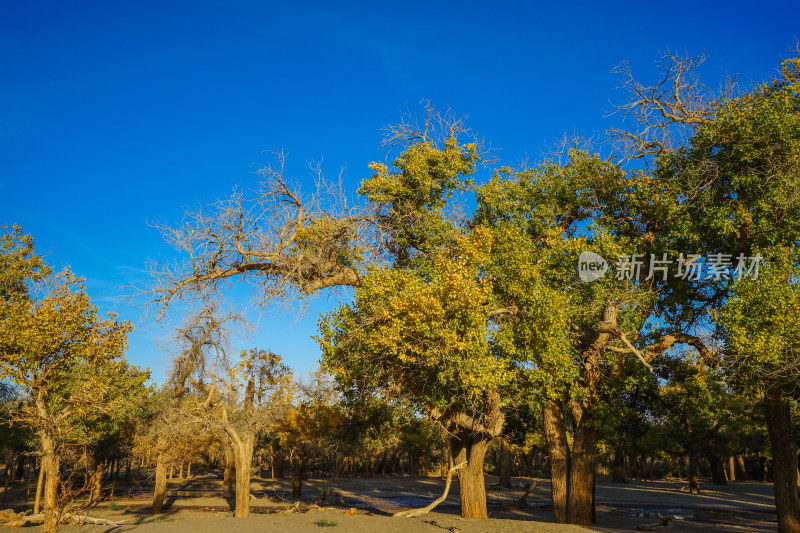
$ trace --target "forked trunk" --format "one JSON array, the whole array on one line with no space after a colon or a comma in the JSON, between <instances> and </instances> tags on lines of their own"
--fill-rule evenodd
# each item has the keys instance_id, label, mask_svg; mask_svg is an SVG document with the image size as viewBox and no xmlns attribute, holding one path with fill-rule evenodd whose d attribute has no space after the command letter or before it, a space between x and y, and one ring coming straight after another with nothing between
<instances>
[{"instance_id":1,"label":"forked trunk","mask_svg":"<svg viewBox=\"0 0 800 533\"><path fill-rule=\"evenodd\" d=\"M778 533L796 533L800 531L800 500L798 493L796 473L797 469L797 450L790 410L789 400L779 392L770 392L765 395L764 401L766 420L771 443L773 459L773 483L778 521Z\"/></svg>"},{"instance_id":2,"label":"forked trunk","mask_svg":"<svg viewBox=\"0 0 800 533\"><path fill-rule=\"evenodd\" d=\"M160 514L162 511L166 488L167 465L160 453L157 458L155 473L154 488L154 493L151 514Z\"/></svg>"},{"instance_id":3,"label":"forked trunk","mask_svg":"<svg viewBox=\"0 0 800 533\"><path fill-rule=\"evenodd\" d=\"M550 457L551 493L555 523L567 523L568 519L567 509L568 505L568 482L570 467L570 453L566 436L563 414L561 407L557 402L548 399L543 408L544 428Z\"/></svg>"},{"instance_id":4,"label":"forked trunk","mask_svg":"<svg viewBox=\"0 0 800 533\"><path fill-rule=\"evenodd\" d=\"M456 465L466 461L465 466L458 470L460 490L461 514L462 518L488 518L483 470L485 454L491 437L477 435L463 431L451 438L451 451Z\"/></svg>"}]
</instances>

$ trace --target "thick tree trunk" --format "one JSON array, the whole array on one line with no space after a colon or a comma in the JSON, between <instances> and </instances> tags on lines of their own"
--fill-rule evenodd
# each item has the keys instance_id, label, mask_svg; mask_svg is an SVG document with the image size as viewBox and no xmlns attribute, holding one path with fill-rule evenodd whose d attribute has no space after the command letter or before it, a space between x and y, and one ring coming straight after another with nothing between
<instances>
[{"instance_id":1,"label":"thick tree trunk","mask_svg":"<svg viewBox=\"0 0 800 533\"><path fill-rule=\"evenodd\" d=\"M505 489L511 489L511 483L512 458L509 447L504 438L500 437L500 447L498 457L499 486Z\"/></svg>"},{"instance_id":2,"label":"thick tree trunk","mask_svg":"<svg viewBox=\"0 0 800 533\"><path fill-rule=\"evenodd\" d=\"M749 478L744 459L743 455L736 455L736 461L740 472L740 476L743 481L747 481Z\"/></svg>"},{"instance_id":3,"label":"thick tree trunk","mask_svg":"<svg viewBox=\"0 0 800 533\"><path fill-rule=\"evenodd\" d=\"M254 440L254 436L249 436L237 442L233 443L233 450L235 457L236 491L235 500L235 517L245 517L249 516L250 504L250 492L251 468L253 456Z\"/></svg>"},{"instance_id":4,"label":"thick tree trunk","mask_svg":"<svg viewBox=\"0 0 800 533\"><path fill-rule=\"evenodd\" d=\"M710 464L712 476L712 483L716 485L726 485L727 483L725 470L723 461L713 448L707 451L706 457Z\"/></svg>"},{"instance_id":5,"label":"thick tree trunk","mask_svg":"<svg viewBox=\"0 0 800 533\"><path fill-rule=\"evenodd\" d=\"M233 449L230 443L226 443L224 447L225 458L225 462L223 480L223 486L234 486L236 481L235 468L235 458Z\"/></svg>"},{"instance_id":6,"label":"thick tree trunk","mask_svg":"<svg viewBox=\"0 0 800 533\"><path fill-rule=\"evenodd\" d=\"M569 522L575 524L588 525L592 524L594 513L594 485L596 452L598 436L596 430L592 427L586 412L575 431L573 448L571 456L568 496L568 516Z\"/></svg>"},{"instance_id":7,"label":"thick tree trunk","mask_svg":"<svg viewBox=\"0 0 800 533\"><path fill-rule=\"evenodd\" d=\"M558 403L551 400L546 400L543 410L544 428L550 459L551 494L555 523L568 523L568 483L570 467L570 453L567 440L562 409Z\"/></svg>"},{"instance_id":8,"label":"thick tree trunk","mask_svg":"<svg viewBox=\"0 0 800 533\"><path fill-rule=\"evenodd\" d=\"M731 455L728 459L728 477L729 481L734 482L736 481L735 466L735 460L733 455Z\"/></svg>"},{"instance_id":9,"label":"thick tree trunk","mask_svg":"<svg viewBox=\"0 0 800 533\"><path fill-rule=\"evenodd\" d=\"M299 458L294 466L292 470L292 498L295 499L300 500L302 495L302 481L306 471L306 462L301 458Z\"/></svg>"},{"instance_id":10,"label":"thick tree trunk","mask_svg":"<svg viewBox=\"0 0 800 533\"><path fill-rule=\"evenodd\" d=\"M90 497L90 502L94 502L98 500L101 496L102 492L102 481L104 473L103 466L103 462L98 462L94 476L93 481Z\"/></svg>"},{"instance_id":11,"label":"thick tree trunk","mask_svg":"<svg viewBox=\"0 0 800 533\"><path fill-rule=\"evenodd\" d=\"M57 508L57 494L60 478L60 466L58 458L55 452L55 444L53 438L45 431L41 431L42 449L42 465L45 470L44 495L44 521L42 529L43 533L54 533L57 531L60 514Z\"/></svg>"},{"instance_id":12,"label":"thick tree trunk","mask_svg":"<svg viewBox=\"0 0 800 533\"><path fill-rule=\"evenodd\" d=\"M796 473L798 465L797 460L797 450L793 424L791 418L789 400L779 392L770 392L765 395L764 402L766 421L771 443L773 459L773 481L779 533L795 533L800 532L800 500L798 493Z\"/></svg>"},{"instance_id":13,"label":"thick tree trunk","mask_svg":"<svg viewBox=\"0 0 800 533\"><path fill-rule=\"evenodd\" d=\"M698 478L699 455L696 446L690 446L689 449L689 490L691 494L699 494L700 490Z\"/></svg>"},{"instance_id":14,"label":"thick tree trunk","mask_svg":"<svg viewBox=\"0 0 800 533\"><path fill-rule=\"evenodd\" d=\"M460 489L461 513L462 518L488 518L486 501L485 484L483 471L485 455L491 437L476 435L464 431L451 438L451 451L456 465L466 461L465 466L458 470Z\"/></svg>"},{"instance_id":15,"label":"thick tree trunk","mask_svg":"<svg viewBox=\"0 0 800 533\"><path fill-rule=\"evenodd\" d=\"M166 489L167 466L161 454L159 454L157 459L155 472L154 489L154 493L151 514L158 514L162 513L163 505Z\"/></svg>"}]
</instances>

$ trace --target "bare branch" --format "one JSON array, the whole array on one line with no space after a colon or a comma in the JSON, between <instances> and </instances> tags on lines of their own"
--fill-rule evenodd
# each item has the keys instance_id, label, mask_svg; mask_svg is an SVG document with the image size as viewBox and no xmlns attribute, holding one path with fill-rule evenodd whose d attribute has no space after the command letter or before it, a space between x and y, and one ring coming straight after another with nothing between
<instances>
[{"instance_id":1,"label":"bare branch","mask_svg":"<svg viewBox=\"0 0 800 533\"><path fill-rule=\"evenodd\" d=\"M364 239L368 218L348 206L341 188L325 181L318 164L311 166L317 183L311 196L304 196L284 178L284 154L278 152L276 166L267 166L259 170L261 181L252 195L248 196L236 189L230 197L209 207L187 212L181 226L157 225L165 240L183 254L183 261L171 264L150 264L148 269L156 285L145 293L158 310L159 320L173 300L201 298L217 293L225 280L236 277L248 280L254 285L257 306L278 299L304 299L319 290L331 287L357 286L361 283L360 255L368 252Z\"/></svg>"},{"instance_id":2,"label":"bare branch","mask_svg":"<svg viewBox=\"0 0 800 533\"><path fill-rule=\"evenodd\" d=\"M667 52L656 61L661 76L654 85L646 85L636 80L627 62L621 64L612 71L622 77L622 88L628 92L629 98L626 103L614 106L614 110L610 114L621 114L623 121L631 117L634 124L632 129L612 128L604 132L615 144L616 149L623 155L623 159L648 159L673 150L699 126L710 121L720 103L731 96L736 91L736 82L734 78L726 80L718 94L699 81L697 71L705 61L705 56L684 57Z\"/></svg>"}]
</instances>

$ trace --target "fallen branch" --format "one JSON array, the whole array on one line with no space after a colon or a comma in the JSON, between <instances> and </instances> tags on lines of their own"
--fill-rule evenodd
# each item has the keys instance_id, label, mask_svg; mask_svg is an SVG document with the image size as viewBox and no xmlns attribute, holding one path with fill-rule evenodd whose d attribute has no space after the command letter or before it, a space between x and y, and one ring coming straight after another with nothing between
<instances>
[{"instance_id":1,"label":"fallen branch","mask_svg":"<svg viewBox=\"0 0 800 533\"><path fill-rule=\"evenodd\" d=\"M1 516L6 522L2 525L5 527L21 527L29 523L40 523L44 521L45 513L39 513L32 515L25 515L22 513L16 513L4 511ZM103 525L118 526L126 521L115 521L94 517L87 515L81 515L66 513L62 515L60 522L64 523L83 524L85 523L97 525Z\"/></svg>"},{"instance_id":2,"label":"fallen branch","mask_svg":"<svg viewBox=\"0 0 800 533\"><path fill-rule=\"evenodd\" d=\"M414 517L426 514L435 508L447 498L451 485L453 473L467 464L466 461L455 466L448 470L446 481L446 485L443 494L426 507L420 509L403 511L394 514L393 517Z\"/></svg>"},{"instance_id":3,"label":"fallen branch","mask_svg":"<svg viewBox=\"0 0 800 533\"><path fill-rule=\"evenodd\" d=\"M522 507L527 505L526 500L529 494L536 485L536 481L527 484L526 489L519 499L515 502L515 506Z\"/></svg>"}]
</instances>

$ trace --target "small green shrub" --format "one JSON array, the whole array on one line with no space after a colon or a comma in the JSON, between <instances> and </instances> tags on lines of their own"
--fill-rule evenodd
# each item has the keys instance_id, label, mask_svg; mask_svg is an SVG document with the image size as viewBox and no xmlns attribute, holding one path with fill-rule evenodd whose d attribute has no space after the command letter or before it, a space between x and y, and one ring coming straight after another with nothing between
<instances>
[{"instance_id":1,"label":"small green shrub","mask_svg":"<svg viewBox=\"0 0 800 533\"><path fill-rule=\"evenodd\" d=\"M107 506L107 510L112 511L117 511L121 508L114 502L112 502Z\"/></svg>"},{"instance_id":2,"label":"small green shrub","mask_svg":"<svg viewBox=\"0 0 800 533\"><path fill-rule=\"evenodd\" d=\"M320 527L333 527L337 525L337 522L336 522L332 520L322 519L317 521L316 520L315 524Z\"/></svg>"}]
</instances>

